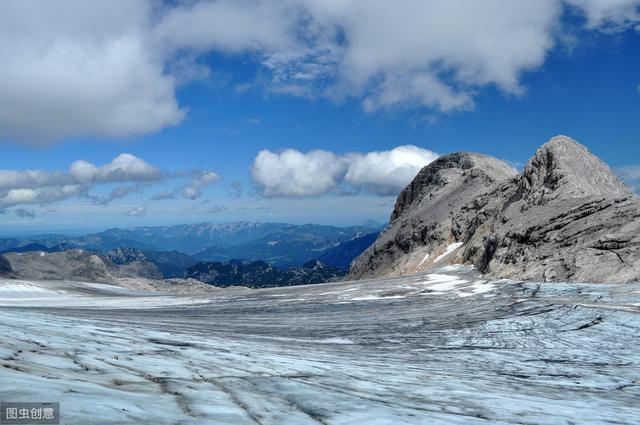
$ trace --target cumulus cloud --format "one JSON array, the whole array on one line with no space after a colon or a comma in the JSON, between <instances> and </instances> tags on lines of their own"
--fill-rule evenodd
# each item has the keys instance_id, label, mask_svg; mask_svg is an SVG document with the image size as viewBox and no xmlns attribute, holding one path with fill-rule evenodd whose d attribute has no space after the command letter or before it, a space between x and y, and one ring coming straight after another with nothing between
<instances>
[{"instance_id":1,"label":"cumulus cloud","mask_svg":"<svg viewBox=\"0 0 640 425\"><path fill-rule=\"evenodd\" d=\"M268 91L297 96L324 96L335 99L357 98L367 111L398 107L419 107L448 112L473 108L475 94L490 85L508 94L523 93L521 77L526 72L540 67L562 33L561 20L566 9L584 14L586 29L626 29L637 25L639 0L458 0L396 0L391 8L388 1L332 0L198 0L162 3L145 0L100 0L44 2L25 0L0 2L0 137L43 142L79 136L126 137L149 133L181 123L186 113L176 100L177 85L209 74L208 68L198 59L215 51L230 55L245 55L261 66L259 79L233 82L239 88L262 86Z\"/></svg>"},{"instance_id":2,"label":"cumulus cloud","mask_svg":"<svg viewBox=\"0 0 640 425\"><path fill-rule=\"evenodd\" d=\"M305 153L292 149L287 149L279 153L263 150L257 155L250 170L252 179L263 195L267 197L309 197L322 195L338 189L344 183L349 191L356 192L363 191L380 195L395 195L410 182L421 168L437 158L437 153L407 144L388 151L380 151L365 153L350 153L342 156L328 151L316 150Z\"/></svg>"},{"instance_id":3,"label":"cumulus cloud","mask_svg":"<svg viewBox=\"0 0 640 425\"><path fill-rule=\"evenodd\" d=\"M356 189L363 190L382 195L397 195L416 175L420 169L437 158L439 154L411 145L397 147L388 151L379 151L362 154L354 154L344 180Z\"/></svg>"},{"instance_id":4,"label":"cumulus cloud","mask_svg":"<svg viewBox=\"0 0 640 425\"><path fill-rule=\"evenodd\" d=\"M161 200L174 199L178 196L181 196L186 199L193 200L199 199L202 195L202 189L210 185L218 182L222 180L222 176L212 171L196 170L189 173L189 182L173 190L159 192L152 196L151 200ZM183 172L179 177L185 177Z\"/></svg>"},{"instance_id":5,"label":"cumulus cloud","mask_svg":"<svg viewBox=\"0 0 640 425\"><path fill-rule=\"evenodd\" d=\"M565 0L567 4L578 9L579 12L585 15L588 27L594 29L602 29L612 31L621 31L633 27L636 23L640 22L640 1L636 0Z\"/></svg>"},{"instance_id":6,"label":"cumulus cloud","mask_svg":"<svg viewBox=\"0 0 640 425\"><path fill-rule=\"evenodd\" d=\"M268 150L261 150L253 162L250 170L251 176L255 184L260 188L263 195L267 197L294 197L317 196L328 192L336 188L346 172L348 164L345 159L331 152L320 150L315 150L305 153L292 149L287 149L279 153L274 153Z\"/></svg>"},{"instance_id":7,"label":"cumulus cloud","mask_svg":"<svg viewBox=\"0 0 640 425\"><path fill-rule=\"evenodd\" d=\"M39 170L16 171L12 170L0 170L0 208L24 204L43 204L55 202L82 195L87 196L90 189L100 184L141 182L158 181L163 177L163 173L143 160L129 154L121 154L109 163L102 166L97 166L86 161L77 161L72 164L68 172L50 172ZM137 190L135 186L118 186L106 197L91 197L99 202L108 202L125 196L133 191Z\"/></svg>"},{"instance_id":8,"label":"cumulus cloud","mask_svg":"<svg viewBox=\"0 0 640 425\"><path fill-rule=\"evenodd\" d=\"M148 35L153 15L151 3L145 0L83 1L63 0L52 2L40 2L36 0L0 2L0 9L0 90L0 136L44 142L67 137L93 136L108 137L122 137L149 133L180 122L185 115L176 102L174 78L164 72L165 61L151 48Z\"/></svg>"},{"instance_id":9,"label":"cumulus cloud","mask_svg":"<svg viewBox=\"0 0 640 425\"><path fill-rule=\"evenodd\" d=\"M133 217L138 217L146 215L147 210L145 206L140 206L135 208L134 208L126 212L126 215Z\"/></svg>"},{"instance_id":10,"label":"cumulus cloud","mask_svg":"<svg viewBox=\"0 0 640 425\"><path fill-rule=\"evenodd\" d=\"M200 198L202 189L207 186L222 180L222 177L218 174L212 171L198 171L194 173L194 174L190 182L181 189L182 196L188 199L194 200Z\"/></svg>"},{"instance_id":11,"label":"cumulus cloud","mask_svg":"<svg viewBox=\"0 0 640 425\"><path fill-rule=\"evenodd\" d=\"M160 171L143 160L131 154L123 153L104 166L98 167L86 161L81 160L74 162L71 166L69 173L72 178L76 181L83 184L94 183L109 183L127 181L150 181L157 180L163 175Z\"/></svg>"}]
</instances>

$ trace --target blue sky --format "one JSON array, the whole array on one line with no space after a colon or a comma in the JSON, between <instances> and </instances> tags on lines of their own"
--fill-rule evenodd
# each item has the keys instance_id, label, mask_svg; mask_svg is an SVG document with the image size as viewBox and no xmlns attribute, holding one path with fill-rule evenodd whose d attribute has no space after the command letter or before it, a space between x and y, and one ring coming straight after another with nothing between
<instances>
[{"instance_id":1,"label":"blue sky","mask_svg":"<svg viewBox=\"0 0 640 425\"><path fill-rule=\"evenodd\" d=\"M65 1L51 2L61 21L39 25L50 12L29 2L6 2L1 18L24 24L0 30L0 58L7 69L0 71L0 102L11 106L0 107L0 234L21 234L47 231L82 232L109 227L241 220L357 224L369 219L386 221L398 192L420 168L440 154L462 150L483 152L522 166L540 144L557 134L566 134L586 145L635 187L640 179L640 0L547 0L539 2L489 1L479 11L474 3L461 0L456 8L445 2L400 1L392 14L385 3L247 0L242 2L221 1L157 2L96 2L84 8ZM95 165L85 177L68 170L79 159ZM122 161L103 167L123 153ZM76 28L79 18L88 24Z\"/></svg>"}]
</instances>

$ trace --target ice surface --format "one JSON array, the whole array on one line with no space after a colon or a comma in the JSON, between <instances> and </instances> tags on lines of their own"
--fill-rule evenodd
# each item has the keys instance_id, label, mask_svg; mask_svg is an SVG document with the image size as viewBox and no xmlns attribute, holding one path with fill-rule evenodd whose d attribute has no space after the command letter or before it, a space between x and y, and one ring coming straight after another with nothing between
<instances>
[{"instance_id":1,"label":"ice surface","mask_svg":"<svg viewBox=\"0 0 640 425\"><path fill-rule=\"evenodd\" d=\"M133 291L108 285L61 282L0 281L0 401L60 401L63 424L350 424L637 424L640 413L640 284L620 285L554 284L485 281L468 267L443 267L439 272L394 279L257 290L236 289L208 294L200 298Z\"/></svg>"}]
</instances>

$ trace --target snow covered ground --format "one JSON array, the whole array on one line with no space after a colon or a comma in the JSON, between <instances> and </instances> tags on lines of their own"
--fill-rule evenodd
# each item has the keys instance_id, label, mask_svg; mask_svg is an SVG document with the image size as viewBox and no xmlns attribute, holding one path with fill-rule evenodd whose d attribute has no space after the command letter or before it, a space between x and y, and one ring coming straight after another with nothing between
<instances>
[{"instance_id":1,"label":"snow covered ground","mask_svg":"<svg viewBox=\"0 0 640 425\"><path fill-rule=\"evenodd\" d=\"M62 423L103 424L396 424L574 424L597 423L637 424L640 417L640 285L539 284L481 280L472 270L448 266L435 273L395 279L255 290L233 288L199 296L162 295L104 285L67 282L0 281L0 401L60 401Z\"/></svg>"}]
</instances>

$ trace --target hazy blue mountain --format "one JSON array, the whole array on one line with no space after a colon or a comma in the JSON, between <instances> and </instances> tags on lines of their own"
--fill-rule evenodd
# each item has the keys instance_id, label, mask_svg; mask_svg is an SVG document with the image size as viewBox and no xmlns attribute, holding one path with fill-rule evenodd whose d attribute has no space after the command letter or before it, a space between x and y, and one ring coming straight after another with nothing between
<instances>
[{"instance_id":1,"label":"hazy blue mountain","mask_svg":"<svg viewBox=\"0 0 640 425\"><path fill-rule=\"evenodd\" d=\"M227 247L244 245L260 241L305 241L314 242L347 240L359 233L369 233L371 229L361 226L341 227L311 224L297 225L278 223L261 223L239 222L219 224L204 223L185 225L145 227L139 227L128 229L110 229L95 235L108 240L125 240L141 243L152 246L159 251L176 250L189 254L193 254L213 246L222 246Z\"/></svg>"},{"instance_id":2,"label":"hazy blue mountain","mask_svg":"<svg viewBox=\"0 0 640 425\"><path fill-rule=\"evenodd\" d=\"M348 269L352 261L356 258L370 246L375 242L380 232L373 232L352 239L327 250L321 255L318 258L319 261L329 266L346 269Z\"/></svg>"},{"instance_id":3,"label":"hazy blue mountain","mask_svg":"<svg viewBox=\"0 0 640 425\"><path fill-rule=\"evenodd\" d=\"M190 268L185 277L192 278L211 285L223 287L234 286L245 286L257 288L311 284L338 280L346 275L346 270L329 267L316 260L310 261L299 267L294 267L286 269L280 269L263 261L256 261L252 262L239 260L233 260L228 262L202 262Z\"/></svg>"},{"instance_id":4,"label":"hazy blue mountain","mask_svg":"<svg viewBox=\"0 0 640 425\"><path fill-rule=\"evenodd\" d=\"M169 277L181 277L185 270L200 261L211 261L224 262L236 258L241 258L254 261L262 260L281 268L299 266L310 260L318 258L327 251L377 230L366 226L356 226L344 227L311 224L297 225L281 223L259 223L239 222L219 224L202 223L186 225L137 227L128 229L114 228L102 232L79 236L74 236L50 234L22 239L14 238L0 239L0 252L25 252L34 251L57 252L75 249L104 253L121 248L129 248L141 251Z\"/></svg>"},{"instance_id":5,"label":"hazy blue mountain","mask_svg":"<svg viewBox=\"0 0 640 425\"><path fill-rule=\"evenodd\" d=\"M194 258L186 254L174 250L162 252L154 251L144 251L145 256L153 263L157 266L162 273L165 279L172 278L179 278L183 277L188 269L198 263Z\"/></svg>"}]
</instances>

